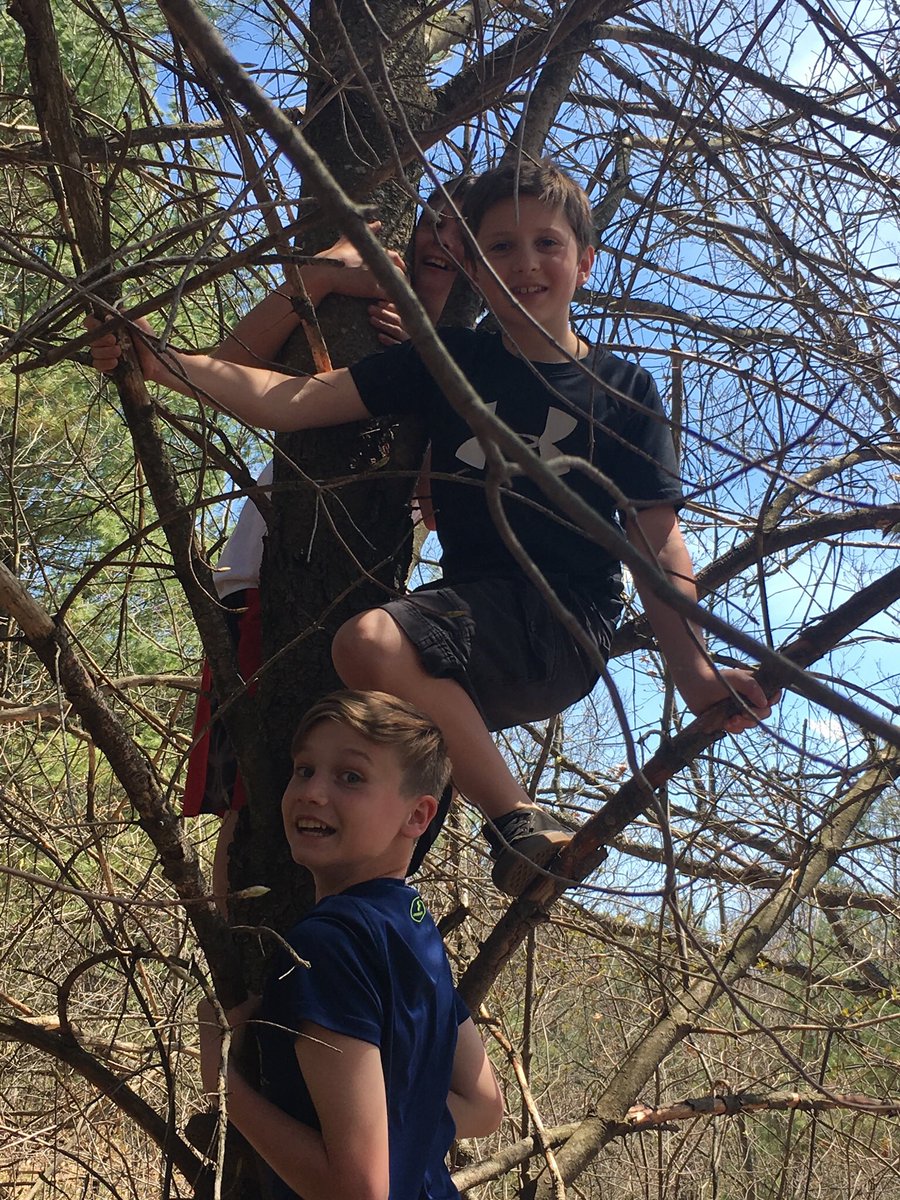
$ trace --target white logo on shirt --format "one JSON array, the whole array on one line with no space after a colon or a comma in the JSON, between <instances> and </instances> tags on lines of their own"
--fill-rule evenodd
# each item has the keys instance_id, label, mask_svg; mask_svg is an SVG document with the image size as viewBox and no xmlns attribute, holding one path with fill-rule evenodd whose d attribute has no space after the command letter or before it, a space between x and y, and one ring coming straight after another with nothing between
<instances>
[{"instance_id":1,"label":"white logo on shirt","mask_svg":"<svg viewBox=\"0 0 900 1200\"><path fill-rule=\"evenodd\" d=\"M549 408L545 428L540 436L520 432L521 439L544 461L557 457L559 453L558 444L575 429L577 422L571 415L555 408ZM476 436L472 437L460 446L456 452L456 457L467 465L482 471L486 464L485 454ZM554 468L554 473L561 476L567 473L569 468L564 466ZM492 413L496 413L497 403L492 402L486 406Z\"/></svg>"}]
</instances>

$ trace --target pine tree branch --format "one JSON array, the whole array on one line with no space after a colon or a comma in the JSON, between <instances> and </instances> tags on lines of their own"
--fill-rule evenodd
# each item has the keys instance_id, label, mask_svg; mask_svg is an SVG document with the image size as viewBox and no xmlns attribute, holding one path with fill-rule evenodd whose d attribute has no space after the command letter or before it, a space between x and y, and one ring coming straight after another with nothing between
<instances>
[{"instance_id":1,"label":"pine tree branch","mask_svg":"<svg viewBox=\"0 0 900 1200\"><path fill-rule=\"evenodd\" d=\"M247 697L222 609L215 598L211 571L200 554L194 533L192 511L179 494L176 476L158 429L156 417L133 351L129 351L113 376L128 426L171 552L176 575L188 601L209 659L214 686L222 702L220 714L244 766L249 794L256 788L263 790L271 772L271 763L264 751L258 713ZM106 243L97 184L80 160L78 138L70 91L62 69L52 10L49 0L13 0L9 11L23 28L28 66L38 121L59 171L58 203L69 210L79 249L88 269L108 259L110 248ZM117 288L98 286L99 310L103 315L119 300ZM239 975L229 979L226 986L233 1003L239 1001L242 987ZM220 982L224 982L225 962L216 969Z\"/></svg>"},{"instance_id":2,"label":"pine tree branch","mask_svg":"<svg viewBox=\"0 0 900 1200\"><path fill-rule=\"evenodd\" d=\"M855 532L887 533L900 523L900 505L891 504L852 508L844 512L828 513L797 521L787 521L783 516L773 528L765 518L762 528L734 546L697 573L696 581L699 599L707 597L744 571L768 558L798 546L814 545ZM619 657L652 643L652 636L646 616L642 615L619 626L615 633L610 657ZM872 461L879 456L878 451L854 456L854 461Z\"/></svg>"},{"instance_id":3,"label":"pine tree branch","mask_svg":"<svg viewBox=\"0 0 900 1200\"><path fill-rule=\"evenodd\" d=\"M824 874L834 865L851 834L876 799L900 774L900 754L892 748L875 755L868 770L854 785L834 798L829 812L786 878L745 921L727 951L716 961L708 961L708 977L668 998L664 1015L643 1032L605 1086L596 1106L596 1114L589 1116L556 1157L564 1181L574 1181L613 1137L634 1100L665 1056L696 1027L700 1017L756 963L766 947L801 903L811 896ZM533 1190L533 1200L549 1200L553 1193L550 1180L539 1178ZM796 1060L792 1063L809 1083L815 1083ZM825 1098L838 1099L826 1089L820 1089Z\"/></svg>"},{"instance_id":4,"label":"pine tree branch","mask_svg":"<svg viewBox=\"0 0 900 1200\"><path fill-rule=\"evenodd\" d=\"M34 1047L59 1062L68 1065L132 1119L170 1160L196 1192L210 1179L210 1168L159 1114L113 1070L70 1037L66 1037L47 1026L20 1017L0 1016L0 1039L6 1039Z\"/></svg>"},{"instance_id":5,"label":"pine tree branch","mask_svg":"<svg viewBox=\"0 0 900 1200\"><path fill-rule=\"evenodd\" d=\"M531 929L548 920L549 910L568 885L586 878L606 856L606 846L650 805L653 792L726 735L720 725L730 701L703 714L652 756L641 768L641 775L630 778L580 829L547 871L507 911L483 943L458 985L470 1008L483 1002L494 979ZM774 693L779 683L777 662L806 667L839 644L846 635L900 597L900 568L896 568L801 633L777 655L768 660L760 677L765 687ZM892 744L900 745L900 731L886 722L880 722L893 732ZM834 694L835 711L843 711L842 699Z\"/></svg>"}]
</instances>

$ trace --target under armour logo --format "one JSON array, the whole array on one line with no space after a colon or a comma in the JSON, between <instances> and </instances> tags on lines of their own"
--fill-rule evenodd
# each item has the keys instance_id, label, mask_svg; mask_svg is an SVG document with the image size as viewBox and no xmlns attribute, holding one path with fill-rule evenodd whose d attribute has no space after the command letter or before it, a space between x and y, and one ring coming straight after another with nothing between
<instances>
[{"instance_id":1,"label":"under armour logo","mask_svg":"<svg viewBox=\"0 0 900 1200\"><path fill-rule=\"evenodd\" d=\"M549 408L544 432L539 436L520 432L521 439L544 461L555 458L559 453L559 443L575 429L577 422L571 415L554 408ZM456 457L467 465L482 471L486 464L485 454L477 438L473 437L461 445L456 452ZM553 467L554 473L561 476L568 472L569 466ZM486 406L492 413L496 413L497 403L493 402Z\"/></svg>"}]
</instances>

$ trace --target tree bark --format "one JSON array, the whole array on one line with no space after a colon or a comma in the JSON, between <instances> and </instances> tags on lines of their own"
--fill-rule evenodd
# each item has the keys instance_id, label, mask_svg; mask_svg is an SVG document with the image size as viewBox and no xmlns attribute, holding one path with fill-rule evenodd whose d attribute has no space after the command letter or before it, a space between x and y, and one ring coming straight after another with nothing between
<instances>
[{"instance_id":1,"label":"tree bark","mask_svg":"<svg viewBox=\"0 0 900 1200\"><path fill-rule=\"evenodd\" d=\"M389 428L376 422L277 437L272 521L266 544L261 580L264 670L260 680L259 705L265 716L267 754L275 776L269 793L240 824L233 854L233 887L265 882L273 890L264 901L238 904L235 919L288 928L312 901L307 877L290 861L281 831L279 798L290 769L289 748L294 729L307 706L340 684L331 664L330 646L337 629L351 616L383 602L405 586L411 558L410 498L425 446L419 424L412 420ZM381 87L382 120L367 91L368 79L359 63L383 64L398 103L418 127L427 122L435 101L425 85L426 48L419 0L378 5L376 27L370 6L359 0L336 5L326 0L311 5L311 74L308 110L316 113L303 132L340 183L355 196L378 165L391 158L401 115ZM334 367L348 365L381 348L367 318L367 301L331 295L319 308L318 318ZM415 161L405 172L404 183L388 182L371 195L386 245L403 247L409 241L416 215L412 198L420 169ZM310 350L301 329L287 344L281 361L296 370L312 371ZM304 252L313 253L329 245L340 230L324 222L304 243ZM414 32L394 40L391 33L412 24ZM351 80L334 96L335 81Z\"/></svg>"}]
</instances>

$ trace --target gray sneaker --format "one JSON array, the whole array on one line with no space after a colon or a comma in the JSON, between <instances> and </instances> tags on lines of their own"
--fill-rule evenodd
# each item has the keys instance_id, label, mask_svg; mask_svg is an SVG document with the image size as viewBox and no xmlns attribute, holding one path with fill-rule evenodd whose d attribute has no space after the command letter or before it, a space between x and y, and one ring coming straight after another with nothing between
<instances>
[{"instance_id":1,"label":"gray sneaker","mask_svg":"<svg viewBox=\"0 0 900 1200\"><path fill-rule=\"evenodd\" d=\"M482 831L491 848L491 856L495 862L491 878L498 890L510 896L519 896L538 875L535 867L544 868L574 836L573 831L538 806L522 806L484 825Z\"/></svg>"}]
</instances>

